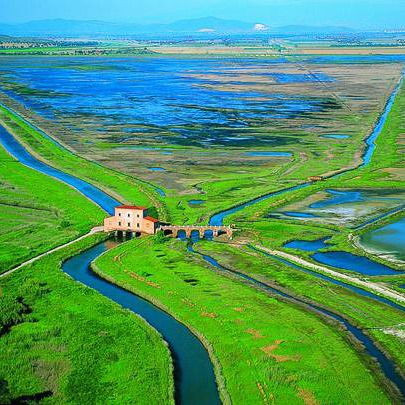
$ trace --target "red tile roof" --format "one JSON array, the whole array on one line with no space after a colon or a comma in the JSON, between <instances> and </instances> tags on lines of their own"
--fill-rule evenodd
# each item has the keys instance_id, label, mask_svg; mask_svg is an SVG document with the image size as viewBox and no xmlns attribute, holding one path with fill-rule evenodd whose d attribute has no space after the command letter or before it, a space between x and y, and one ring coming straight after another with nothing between
<instances>
[{"instance_id":1,"label":"red tile roof","mask_svg":"<svg viewBox=\"0 0 405 405\"><path fill-rule=\"evenodd\" d=\"M120 205L122 206L118 206L114 208L122 209L126 209L139 210L143 210L141 211L147 210L147 208L142 206L138 206L124 205Z\"/></svg>"},{"instance_id":2,"label":"red tile roof","mask_svg":"<svg viewBox=\"0 0 405 405\"><path fill-rule=\"evenodd\" d=\"M154 217L147 216L143 219L154 223L159 222L158 219L152 218Z\"/></svg>"}]
</instances>

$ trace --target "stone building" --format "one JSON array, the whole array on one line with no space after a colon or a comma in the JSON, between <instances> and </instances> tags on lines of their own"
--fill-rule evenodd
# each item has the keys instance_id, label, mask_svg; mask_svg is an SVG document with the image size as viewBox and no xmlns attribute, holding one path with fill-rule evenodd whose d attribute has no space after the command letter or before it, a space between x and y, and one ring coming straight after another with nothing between
<instances>
[{"instance_id":1,"label":"stone building","mask_svg":"<svg viewBox=\"0 0 405 405\"><path fill-rule=\"evenodd\" d=\"M115 211L114 216L104 219L104 232L118 231L151 234L155 234L160 225L158 220L150 216L148 216L146 207L138 206L123 205L115 207Z\"/></svg>"}]
</instances>

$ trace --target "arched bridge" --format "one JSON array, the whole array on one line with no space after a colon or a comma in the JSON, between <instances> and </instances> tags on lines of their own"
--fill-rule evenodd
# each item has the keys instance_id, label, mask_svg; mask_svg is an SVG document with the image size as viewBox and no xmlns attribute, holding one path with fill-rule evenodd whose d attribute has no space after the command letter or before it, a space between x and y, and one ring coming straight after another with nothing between
<instances>
[{"instance_id":1,"label":"arched bridge","mask_svg":"<svg viewBox=\"0 0 405 405\"><path fill-rule=\"evenodd\" d=\"M193 231L198 231L200 238L203 238L206 231L212 231L214 238L222 234L226 234L230 239L232 238L234 229L229 226L197 226L187 225L183 226L173 225L161 225L159 229L163 231L165 235L170 236L177 237L180 231L184 231L187 238L190 238Z\"/></svg>"}]
</instances>

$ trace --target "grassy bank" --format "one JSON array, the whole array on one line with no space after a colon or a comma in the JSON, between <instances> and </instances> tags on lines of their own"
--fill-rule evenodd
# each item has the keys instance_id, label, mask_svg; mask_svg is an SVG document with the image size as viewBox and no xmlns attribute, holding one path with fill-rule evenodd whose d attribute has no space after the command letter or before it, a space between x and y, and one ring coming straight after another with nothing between
<instances>
[{"instance_id":1,"label":"grassy bank","mask_svg":"<svg viewBox=\"0 0 405 405\"><path fill-rule=\"evenodd\" d=\"M226 387L234 404L273 402L282 403L303 403L309 399L323 403L348 402L386 403L388 399L362 363L354 349L347 343L341 331L334 326L326 324L315 315L271 297L238 281L216 273L196 256L186 252L185 244L179 241L148 238L129 242L100 257L95 264L103 276L113 278L119 285L156 302L209 341L221 366ZM354 380L363 382L353 387ZM342 370L351 371L345 374ZM337 361L340 368L335 367Z\"/></svg>"},{"instance_id":2,"label":"grassy bank","mask_svg":"<svg viewBox=\"0 0 405 405\"><path fill-rule=\"evenodd\" d=\"M345 225L336 225L324 223L319 219L303 220L265 218L275 210L281 211L290 204L304 199L318 192L328 189L346 189L395 190L399 192L405 189L405 177L403 151L405 120L403 113L405 106L405 86L403 85L397 96L385 126L376 141L376 148L369 165L348 172L336 178L330 178L322 182L316 183L303 189L287 193L256 204L226 218L226 223L236 223L243 231L262 243L270 247L279 248L285 243L291 240L298 239L312 240L329 236L334 244L330 249L351 251L361 255L365 253L352 244L350 235L359 236L365 232L400 218L403 214L399 213L375 223L368 227L356 229L351 229ZM375 260L384 262L383 258L375 256Z\"/></svg>"},{"instance_id":3,"label":"grassy bank","mask_svg":"<svg viewBox=\"0 0 405 405\"><path fill-rule=\"evenodd\" d=\"M301 297L309 302L313 302L346 317L353 324L368 332L390 357L394 358L396 363L405 375L405 362L403 345L401 339L393 334L384 333L392 326L395 330L395 325L399 325L405 321L405 313L370 298L362 296L345 288L317 278L300 270L282 263L272 258L263 255L250 249L246 246L240 246L221 243L213 243L203 242L196 245L196 249L202 253L212 256L221 264L226 267L246 274L269 285L275 285L293 295Z\"/></svg>"},{"instance_id":4,"label":"grassy bank","mask_svg":"<svg viewBox=\"0 0 405 405\"><path fill-rule=\"evenodd\" d=\"M25 122L17 115L0 106L0 121L34 156L56 168L80 178L93 184L124 203L134 203L142 205L157 207L160 216L165 219L166 213L162 203L159 200L158 195L151 185L121 173L104 167L98 164L80 157L59 146L44 136Z\"/></svg>"},{"instance_id":5,"label":"grassy bank","mask_svg":"<svg viewBox=\"0 0 405 405\"><path fill-rule=\"evenodd\" d=\"M169 353L160 336L142 320L90 289L74 282L60 271L61 261L94 244L101 237L92 237L47 257L0 280L1 307L0 342L0 379L7 382L7 388L2 395L2 404L6 399L15 401L25 397L31 399L50 396L49 400L56 403L145 403L162 404L173 403L173 390L172 367Z\"/></svg>"},{"instance_id":6,"label":"grassy bank","mask_svg":"<svg viewBox=\"0 0 405 405\"><path fill-rule=\"evenodd\" d=\"M103 211L76 191L68 186L47 176L37 172L17 162L0 147L0 182L2 190L0 198L0 273L5 271L32 257L36 256L88 232L93 226L101 224L105 215Z\"/></svg>"}]
</instances>

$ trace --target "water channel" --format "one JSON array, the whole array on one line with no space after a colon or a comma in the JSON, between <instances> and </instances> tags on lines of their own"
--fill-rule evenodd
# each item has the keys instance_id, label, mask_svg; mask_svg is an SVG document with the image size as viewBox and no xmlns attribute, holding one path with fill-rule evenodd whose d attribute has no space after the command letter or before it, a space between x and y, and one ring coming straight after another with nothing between
<instances>
[{"instance_id":1,"label":"water channel","mask_svg":"<svg viewBox=\"0 0 405 405\"><path fill-rule=\"evenodd\" d=\"M92 261L114 244L102 243L68 260L63 266L64 271L76 279L143 317L162 334L163 338L168 342L175 362L176 389L176 398L179 403L208 404L220 403L212 366L207 352L201 343L187 328L172 317L150 303L96 276L88 267ZM8 152L25 165L64 182L73 187L92 200L110 214L118 202L96 187L86 182L43 163L31 155L5 128L0 126L0 141L2 145ZM386 377L396 385L405 397L405 381L395 369L395 364L388 359L374 344L372 340L359 329L350 324L347 320L327 310L312 304L304 303L313 309L336 320L346 326L349 331L362 343L370 356L375 358L380 365ZM309 186L311 183L307 182L262 196L235 207L216 214L210 218L210 225L222 225L225 218L247 207L269 198ZM401 82L392 94L373 132L366 142L367 146L364 156L363 166L369 164L375 148L375 141L382 129L394 102L395 97L399 90ZM295 298L283 292L268 286L242 273L235 272L237 275L257 285L261 288L288 299L299 301ZM226 270L211 257L203 255L204 260L219 269Z\"/></svg>"}]
</instances>

